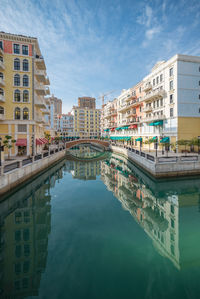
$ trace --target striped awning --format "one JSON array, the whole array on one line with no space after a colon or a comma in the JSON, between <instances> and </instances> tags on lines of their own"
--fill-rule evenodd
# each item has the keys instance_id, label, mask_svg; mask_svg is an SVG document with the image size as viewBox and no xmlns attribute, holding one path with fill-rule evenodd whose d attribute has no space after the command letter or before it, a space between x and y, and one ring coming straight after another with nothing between
<instances>
[{"instance_id":1,"label":"striped awning","mask_svg":"<svg viewBox=\"0 0 200 299\"><path fill-rule=\"evenodd\" d=\"M135 125L131 125L130 124L129 129L136 129L137 128L137 124L133 124Z\"/></svg>"},{"instance_id":2,"label":"striped awning","mask_svg":"<svg viewBox=\"0 0 200 299\"><path fill-rule=\"evenodd\" d=\"M27 146L27 139L17 139L16 144L14 145L19 146Z\"/></svg>"},{"instance_id":3,"label":"striped awning","mask_svg":"<svg viewBox=\"0 0 200 299\"><path fill-rule=\"evenodd\" d=\"M43 143L40 139L36 139L36 145L42 145Z\"/></svg>"}]
</instances>

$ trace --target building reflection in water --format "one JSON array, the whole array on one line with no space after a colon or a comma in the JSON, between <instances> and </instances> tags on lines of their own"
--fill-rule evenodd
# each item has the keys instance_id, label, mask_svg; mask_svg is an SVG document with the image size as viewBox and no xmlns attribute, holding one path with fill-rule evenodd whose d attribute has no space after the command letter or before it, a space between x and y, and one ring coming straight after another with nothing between
<instances>
[{"instance_id":1,"label":"building reflection in water","mask_svg":"<svg viewBox=\"0 0 200 299\"><path fill-rule=\"evenodd\" d=\"M9 197L9 198L0 203L0 290L0 298L24 298L28 296L37 296L40 285L41 275L44 271L46 266L48 250L48 238L51 228L51 204L50 187L54 186L56 181L62 178L63 168L65 164L63 161L25 187Z\"/></svg>"},{"instance_id":2,"label":"building reflection in water","mask_svg":"<svg viewBox=\"0 0 200 299\"><path fill-rule=\"evenodd\" d=\"M195 238L199 236L199 231L195 231L195 220L198 228L199 227L200 213L187 213L186 207L192 207L196 206L196 211L198 211L200 200L200 179L183 181L173 180L172 182L163 181L157 182L153 181L123 157L113 154L111 159L101 162L101 177L104 183L108 188L122 204L123 208L128 211L144 230L152 240L155 248L161 255L166 257L171 260L174 265L177 269L196 264L200 265L200 242ZM192 214L192 220L190 217Z\"/></svg>"},{"instance_id":3,"label":"building reflection in water","mask_svg":"<svg viewBox=\"0 0 200 299\"><path fill-rule=\"evenodd\" d=\"M86 162L80 161L68 161L68 162L66 166L66 170L71 173L71 174L74 179L87 180L96 180L96 176L99 176L101 172L100 167L100 161L90 161Z\"/></svg>"}]
</instances>

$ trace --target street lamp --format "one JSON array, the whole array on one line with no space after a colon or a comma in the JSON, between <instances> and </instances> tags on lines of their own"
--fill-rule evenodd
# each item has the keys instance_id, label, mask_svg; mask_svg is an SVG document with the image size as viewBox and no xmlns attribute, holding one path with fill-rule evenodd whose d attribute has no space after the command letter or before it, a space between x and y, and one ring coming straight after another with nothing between
<instances>
[{"instance_id":1,"label":"street lamp","mask_svg":"<svg viewBox=\"0 0 200 299\"><path fill-rule=\"evenodd\" d=\"M155 145L156 149L156 156L157 158L157 154L158 142L158 137L156 135L156 141Z\"/></svg>"}]
</instances>

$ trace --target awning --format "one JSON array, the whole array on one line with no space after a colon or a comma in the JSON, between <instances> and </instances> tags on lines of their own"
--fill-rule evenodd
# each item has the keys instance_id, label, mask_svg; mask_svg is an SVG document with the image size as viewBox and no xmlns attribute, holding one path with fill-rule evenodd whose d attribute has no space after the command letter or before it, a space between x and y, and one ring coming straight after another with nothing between
<instances>
[{"instance_id":1,"label":"awning","mask_svg":"<svg viewBox=\"0 0 200 299\"><path fill-rule=\"evenodd\" d=\"M129 126L125 126L123 127L121 128L123 129L129 129Z\"/></svg>"},{"instance_id":2,"label":"awning","mask_svg":"<svg viewBox=\"0 0 200 299\"><path fill-rule=\"evenodd\" d=\"M49 141L45 138L38 138L45 144L49 143L47 142Z\"/></svg>"},{"instance_id":3,"label":"awning","mask_svg":"<svg viewBox=\"0 0 200 299\"><path fill-rule=\"evenodd\" d=\"M109 130L108 128L103 130L106 132L110 131Z\"/></svg>"},{"instance_id":4,"label":"awning","mask_svg":"<svg viewBox=\"0 0 200 299\"><path fill-rule=\"evenodd\" d=\"M169 137L165 137L159 142L162 143L169 143L170 141Z\"/></svg>"},{"instance_id":5,"label":"awning","mask_svg":"<svg viewBox=\"0 0 200 299\"><path fill-rule=\"evenodd\" d=\"M129 128L130 129L136 129L137 127L137 125L135 123L134 125L130 125Z\"/></svg>"},{"instance_id":6,"label":"awning","mask_svg":"<svg viewBox=\"0 0 200 299\"><path fill-rule=\"evenodd\" d=\"M117 127L116 130L121 130L123 128L121 127Z\"/></svg>"},{"instance_id":7,"label":"awning","mask_svg":"<svg viewBox=\"0 0 200 299\"><path fill-rule=\"evenodd\" d=\"M159 120L161 121L154 121L154 122L149 124L149 126L154 126L163 125L163 120Z\"/></svg>"},{"instance_id":8,"label":"awning","mask_svg":"<svg viewBox=\"0 0 200 299\"><path fill-rule=\"evenodd\" d=\"M151 138L152 141L156 141L157 140L157 136L153 136L155 137Z\"/></svg>"},{"instance_id":9,"label":"awning","mask_svg":"<svg viewBox=\"0 0 200 299\"><path fill-rule=\"evenodd\" d=\"M116 128L111 128L111 131L114 131L115 129Z\"/></svg>"},{"instance_id":10,"label":"awning","mask_svg":"<svg viewBox=\"0 0 200 299\"><path fill-rule=\"evenodd\" d=\"M136 141L142 141L142 138L137 138Z\"/></svg>"},{"instance_id":11,"label":"awning","mask_svg":"<svg viewBox=\"0 0 200 299\"><path fill-rule=\"evenodd\" d=\"M40 139L36 139L36 145L42 145L43 143Z\"/></svg>"},{"instance_id":12,"label":"awning","mask_svg":"<svg viewBox=\"0 0 200 299\"><path fill-rule=\"evenodd\" d=\"M16 143L14 144L17 146L27 146L27 139L17 139Z\"/></svg>"}]
</instances>

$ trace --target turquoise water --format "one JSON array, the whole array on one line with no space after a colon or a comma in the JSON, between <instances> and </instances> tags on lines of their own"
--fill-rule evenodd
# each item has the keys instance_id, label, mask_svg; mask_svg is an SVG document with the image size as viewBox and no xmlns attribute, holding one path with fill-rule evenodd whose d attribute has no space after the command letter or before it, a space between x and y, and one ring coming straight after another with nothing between
<instances>
[{"instance_id":1,"label":"turquoise water","mask_svg":"<svg viewBox=\"0 0 200 299\"><path fill-rule=\"evenodd\" d=\"M121 156L113 154L104 159L89 162L68 160L63 160L36 179L16 192L0 203L1 244L0 259L0 298L85 298L89 299L104 298L200 298L200 288L199 280L200 274L200 178L186 179L169 181L155 181Z\"/></svg>"}]
</instances>

